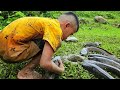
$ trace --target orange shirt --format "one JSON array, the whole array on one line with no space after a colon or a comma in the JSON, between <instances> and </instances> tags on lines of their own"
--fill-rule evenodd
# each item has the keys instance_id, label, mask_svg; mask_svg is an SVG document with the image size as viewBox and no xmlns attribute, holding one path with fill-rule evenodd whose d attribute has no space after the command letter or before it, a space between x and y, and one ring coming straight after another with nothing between
<instances>
[{"instance_id":1,"label":"orange shirt","mask_svg":"<svg viewBox=\"0 0 120 90\"><path fill-rule=\"evenodd\" d=\"M18 19L12 22L7 26L4 28L0 34L0 55L3 56L4 59L8 59L16 61L19 60L28 58L33 56L40 51L40 50L32 40L34 40L36 38L42 38L44 40L48 41L51 46L52 47L54 51L56 51L58 47L59 47L61 43L62 31L60 27L59 21L55 19L39 17L25 17ZM26 52L26 55L21 53ZM21 56L21 57L18 56L22 55ZM22 57L24 58L21 58Z\"/></svg>"}]
</instances>

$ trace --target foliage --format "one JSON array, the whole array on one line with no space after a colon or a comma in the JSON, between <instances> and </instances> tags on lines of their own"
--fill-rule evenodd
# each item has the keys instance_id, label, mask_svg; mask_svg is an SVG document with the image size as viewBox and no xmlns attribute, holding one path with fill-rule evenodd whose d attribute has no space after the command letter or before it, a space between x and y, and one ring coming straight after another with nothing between
<instances>
[{"instance_id":1,"label":"foliage","mask_svg":"<svg viewBox=\"0 0 120 90\"><path fill-rule=\"evenodd\" d=\"M120 25L120 16L119 18L120 11L73 11L78 15L79 19L82 18L83 18L89 21L89 23L84 24L80 24L80 28L78 32L73 35L74 36L80 41L74 43L72 42L62 42L62 45L54 55L55 56L59 55L62 56L72 54L79 54L80 51L84 42L101 42L102 44L102 46L101 47L107 50L115 55L119 58L120 58L120 29L115 26L112 25L115 23L119 23ZM12 12L6 11L7 12L1 11L0 14L0 28L1 30L7 25L14 20L15 20L18 18L28 16L40 16L45 17L56 18L62 13L66 11L10 11ZM75 64L73 64L69 62L65 62L64 64L65 68L65 72L61 75L60 75L55 79L95 79L97 78L81 66L81 63ZM24 66L27 62L11 64L5 63L1 60L0 61L0 78L3 79L16 79L17 72L24 67ZM107 20L109 23L107 24L103 24L95 23L93 19L93 18L98 15L100 15L107 19ZM44 73L44 70L37 68L36 70L40 72L40 73Z\"/></svg>"}]
</instances>

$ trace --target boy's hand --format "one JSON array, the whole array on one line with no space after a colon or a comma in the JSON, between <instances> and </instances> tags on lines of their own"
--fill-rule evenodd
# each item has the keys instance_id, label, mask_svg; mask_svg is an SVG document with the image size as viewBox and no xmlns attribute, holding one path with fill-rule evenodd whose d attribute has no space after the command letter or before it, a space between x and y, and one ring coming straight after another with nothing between
<instances>
[{"instance_id":1,"label":"boy's hand","mask_svg":"<svg viewBox=\"0 0 120 90\"><path fill-rule=\"evenodd\" d=\"M64 70L64 66L62 62L62 60L58 60L59 66L62 70L63 72Z\"/></svg>"}]
</instances>

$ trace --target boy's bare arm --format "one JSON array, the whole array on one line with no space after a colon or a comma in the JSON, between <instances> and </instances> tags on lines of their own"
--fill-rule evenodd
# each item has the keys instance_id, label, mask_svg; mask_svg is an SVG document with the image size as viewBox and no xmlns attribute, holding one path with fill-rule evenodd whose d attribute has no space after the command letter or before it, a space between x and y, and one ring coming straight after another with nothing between
<instances>
[{"instance_id":1,"label":"boy's bare arm","mask_svg":"<svg viewBox=\"0 0 120 90\"><path fill-rule=\"evenodd\" d=\"M45 69L49 71L53 72L57 74L61 74L64 70L64 67L62 62L60 60L59 64L60 63L59 67L51 60L54 53L54 52L52 48L48 42L46 40L43 51L40 62L40 66Z\"/></svg>"}]
</instances>

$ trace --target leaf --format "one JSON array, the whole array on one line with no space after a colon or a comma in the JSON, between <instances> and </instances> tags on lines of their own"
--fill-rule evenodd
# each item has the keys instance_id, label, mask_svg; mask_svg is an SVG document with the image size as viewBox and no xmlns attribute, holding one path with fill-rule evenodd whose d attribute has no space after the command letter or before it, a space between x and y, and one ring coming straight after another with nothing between
<instances>
[{"instance_id":1,"label":"leaf","mask_svg":"<svg viewBox=\"0 0 120 90\"><path fill-rule=\"evenodd\" d=\"M15 13L15 16L22 17L26 16L23 14L25 13L23 13L20 11L19 11Z\"/></svg>"},{"instance_id":2,"label":"leaf","mask_svg":"<svg viewBox=\"0 0 120 90\"><path fill-rule=\"evenodd\" d=\"M0 20L4 19L4 17L2 16L0 16Z\"/></svg>"}]
</instances>

